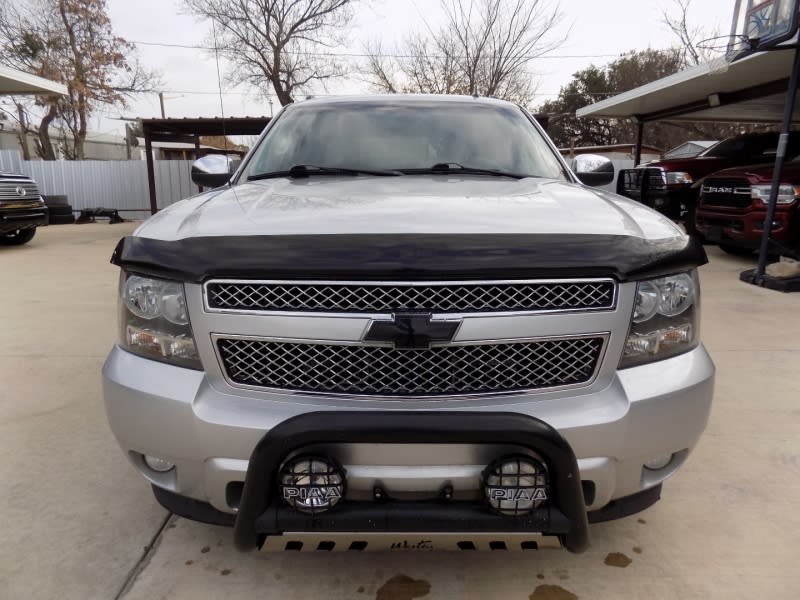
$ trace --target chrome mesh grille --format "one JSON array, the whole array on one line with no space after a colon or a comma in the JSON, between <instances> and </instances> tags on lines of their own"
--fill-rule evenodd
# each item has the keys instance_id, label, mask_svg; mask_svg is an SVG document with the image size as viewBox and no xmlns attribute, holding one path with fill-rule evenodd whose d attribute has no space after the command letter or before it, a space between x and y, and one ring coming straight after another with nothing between
<instances>
[{"instance_id":1,"label":"chrome mesh grille","mask_svg":"<svg viewBox=\"0 0 800 600\"><path fill-rule=\"evenodd\" d=\"M383 396L432 396L542 389L557 386L585 384L592 380L602 352L604 336L479 345L452 345L420 350L401 350L385 347L312 344L225 338L217 340L217 348L228 379L237 384L296 391Z\"/></svg>"},{"instance_id":2,"label":"chrome mesh grille","mask_svg":"<svg viewBox=\"0 0 800 600\"><path fill-rule=\"evenodd\" d=\"M440 313L453 312L541 311L546 310L591 310L612 308L614 304L615 282L607 280L589 281L485 283L421 284L325 283L219 282L213 281L206 284L208 308L228 310L349 312L385 312L408 310L422 310Z\"/></svg>"}]
</instances>

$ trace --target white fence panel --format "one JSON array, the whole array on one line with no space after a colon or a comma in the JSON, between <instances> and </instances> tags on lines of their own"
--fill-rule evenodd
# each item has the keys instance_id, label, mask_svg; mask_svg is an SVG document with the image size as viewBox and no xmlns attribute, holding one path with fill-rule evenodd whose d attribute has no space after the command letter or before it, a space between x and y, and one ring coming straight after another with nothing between
<instances>
[{"instance_id":1,"label":"white fence panel","mask_svg":"<svg viewBox=\"0 0 800 600\"><path fill-rule=\"evenodd\" d=\"M0 150L0 172L11 173L17 173L21 172L21 164L22 162L21 155L18 151L12 150Z\"/></svg>"},{"instance_id":2,"label":"white fence panel","mask_svg":"<svg viewBox=\"0 0 800 600\"><path fill-rule=\"evenodd\" d=\"M124 210L122 217L140 220L149 216L149 198L146 161L23 161L19 152L12 150L0 150L0 171L23 173L35 179L43 194L50 195L62 194L68 196L69 202L75 210L100 207ZM191 161L155 161L154 168L158 206L163 208L197 193L197 188L191 181L190 173Z\"/></svg>"}]
</instances>

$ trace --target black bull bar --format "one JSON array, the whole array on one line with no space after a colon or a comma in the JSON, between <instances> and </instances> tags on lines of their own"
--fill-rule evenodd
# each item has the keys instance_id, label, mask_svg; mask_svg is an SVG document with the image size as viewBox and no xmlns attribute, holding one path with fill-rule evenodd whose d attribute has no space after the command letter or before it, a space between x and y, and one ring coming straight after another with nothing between
<instances>
[{"instance_id":1,"label":"black bull bar","mask_svg":"<svg viewBox=\"0 0 800 600\"><path fill-rule=\"evenodd\" d=\"M521 414L447 411L321 411L303 414L289 419L272 428L258 443L251 456L234 528L234 540L237 548L244 551L259 548L268 535L277 535L286 531L335 532L480 531L487 532L534 532L558 535L564 547L573 552L581 552L588 546L588 521L577 462L571 447L555 429L541 420ZM525 516L505 516L492 513L485 502L343 502L329 512L315 515L302 514L285 505L278 492L279 468L291 453L309 445L334 443L451 444L511 444L532 450L544 459L549 469L551 497L545 505Z\"/></svg>"}]
</instances>

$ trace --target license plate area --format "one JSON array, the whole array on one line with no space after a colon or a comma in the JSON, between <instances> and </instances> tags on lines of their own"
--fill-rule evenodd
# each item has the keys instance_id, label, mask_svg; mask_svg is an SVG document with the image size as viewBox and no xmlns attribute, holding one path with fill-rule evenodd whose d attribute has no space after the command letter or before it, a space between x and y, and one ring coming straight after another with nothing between
<instances>
[{"instance_id":1,"label":"license plate area","mask_svg":"<svg viewBox=\"0 0 800 600\"><path fill-rule=\"evenodd\" d=\"M421 552L444 551L527 551L551 549L562 549L558 536L532 533L516 534L500 533L496 534L467 532L461 533L427 533L421 532L401 533L326 533L287 532L281 535L268 536L260 551L269 553L290 551L311 552Z\"/></svg>"}]
</instances>

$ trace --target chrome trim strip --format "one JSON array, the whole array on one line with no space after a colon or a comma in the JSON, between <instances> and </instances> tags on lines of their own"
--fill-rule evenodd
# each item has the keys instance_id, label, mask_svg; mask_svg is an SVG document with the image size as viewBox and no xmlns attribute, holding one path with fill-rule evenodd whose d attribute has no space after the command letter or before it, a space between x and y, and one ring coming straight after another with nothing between
<instances>
[{"instance_id":1,"label":"chrome trim strip","mask_svg":"<svg viewBox=\"0 0 800 600\"><path fill-rule=\"evenodd\" d=\"M323 398L338 398L397 401L410 400L429 400L440 401L479 397L492 398L523 394L533 394L584 388L593 385L604 362L611 332L597 332L567 335L471 341L435 344L431 347L494 345L550 341L562 341L579 338L602 338L602 343L594 369L589 379L583 383L527 389L521 389L498 392L474 392L451 395L381 395L308 391L241 384L230 379L219 351L217 341L221 339L231 339L267 342L348 346L392 347L392 344L368 344L361 342L337 341L266 337L211 333L213 352L225 382L233 388L292 396L299 396Z\"/></svg>"},{"instance_id":2,"label":"chrome trim strip","mask_svg":"<svg viewBox=\"0 0 800 600\"><path fill-rule=\"evenodd\" d=\"M371 311L359 312L351 311L331 312L311 310L302 311L225 309L210 307L208 295L208 286L214 284L281 285L317 285L395 287L429 287L499 285L528 285L612 283L612 299L608 307L528 310L447 312L433 311L434 315L446 315L450 318L474 315L499 316L507 316L537 314L556 314L615 311L617 305L619 284L612 278L527 279L523 280L468 280L446 281L439 280L431 281L387 281L383 280L369 281L335 280L267 280L221 279L210 279L202 284L203 308L206 313L253 315L269 315L304 316L315 315L333 317L360 317L369 316L380 319L389 312L377 312Z\"/></svg>"}]
</instances>

